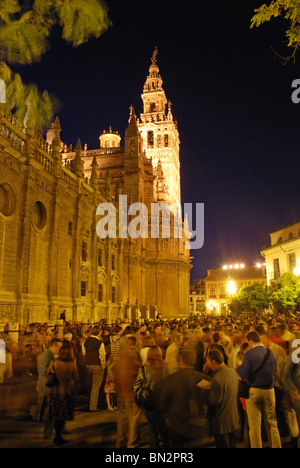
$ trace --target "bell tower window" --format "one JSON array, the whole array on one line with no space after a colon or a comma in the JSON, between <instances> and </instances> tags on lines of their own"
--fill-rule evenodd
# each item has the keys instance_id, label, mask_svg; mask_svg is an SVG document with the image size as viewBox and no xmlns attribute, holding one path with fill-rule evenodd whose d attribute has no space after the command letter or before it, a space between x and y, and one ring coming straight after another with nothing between
<instances>
[{"instance_id":1,"label":"bell tower window","mask_svg":"<svg viewBox=\"0 0 300 468\"><path fill-rule=\"evenodd\" d=\"M147 136L147 145L148 149L154 147L154 136L153 131L148 131Z\"/></svg>"}]
</instances>

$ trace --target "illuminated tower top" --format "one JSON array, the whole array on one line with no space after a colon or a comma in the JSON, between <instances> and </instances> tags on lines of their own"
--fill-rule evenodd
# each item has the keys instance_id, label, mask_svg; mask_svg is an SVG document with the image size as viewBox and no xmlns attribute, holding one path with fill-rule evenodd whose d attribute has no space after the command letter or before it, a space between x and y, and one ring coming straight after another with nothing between
<instances>
[{"instance_id":1,"label":"illuminated tower top","mask_svg":"<svg viewBox=\"0 0 300 468\"><path fill-rule=\"evenodd\" d=\"M162 86L163 82L159 72L159 68L157 64L157 57L158 49L155 47L151 60L151 64L149 68L149 73L146 79L141 97L143 101L143 112L138 123L138 127L142 137L144 149L148 158L152 158L152 162L155 170L160 162L160 173L164 174L168 190L168 196L166 201L170 203L181 203L180 186L179 136L176 122L174 122L171 110L171 103L167 101L165 92ZM166 107L168 103L168 108L166 114Z\"/></svg>"}]
</instances>

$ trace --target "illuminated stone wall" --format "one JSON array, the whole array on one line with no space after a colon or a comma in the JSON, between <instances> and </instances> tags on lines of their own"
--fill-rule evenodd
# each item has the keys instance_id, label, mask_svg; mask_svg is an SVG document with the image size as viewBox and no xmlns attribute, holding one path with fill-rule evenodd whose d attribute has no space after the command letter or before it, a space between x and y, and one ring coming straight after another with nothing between
<instances>
[{"instance_id":1,"label":"illuminated stone wall","mask_svg":"<svg viewBox=\"0 0 300 468\"><path fill-rule=\"evenodd\" d=\"M148 154L145 144L144 128L131 107L129 121L124 138L124 146L120 146L121 138L117 132L106 132L101 135L110 137L109 142L103 141L98 149L83 148L79 139L74 150L60 140L61 129L59 119L53 124L45 139L37 138L29 128L24 134L9 118L0 115L0 324L17 322L23 326L31 322L44 322L58 319L64 310L69 321L96 321L103 317L109 320L128 317L128 300L131 307L131 317L136 318L140 309L142 318L146 318L148 310L152 319L159 310L163 317L189 316L189 283L191 266L185 237L176 239L171 231L171 238L151 238L150 229L148 238L100 239L96 232L97 220L96 209L99 204L109 201L117 207L119 194L127 195L128 205L139 201L147 206L150 223L151 204L162 201L180 201L179 154L179 141L177 129L172 117L170 105L168 115L164 114L166 99L163 92L159 91L159 109L154 109L146 88L144 100L150 113L142 117L147 123L153 112L158 110L169 129L168 147L164 147L164 152ZM165 154L161 159L161 165L157 169L159 155Z\"/></svg>"}]
</instances>

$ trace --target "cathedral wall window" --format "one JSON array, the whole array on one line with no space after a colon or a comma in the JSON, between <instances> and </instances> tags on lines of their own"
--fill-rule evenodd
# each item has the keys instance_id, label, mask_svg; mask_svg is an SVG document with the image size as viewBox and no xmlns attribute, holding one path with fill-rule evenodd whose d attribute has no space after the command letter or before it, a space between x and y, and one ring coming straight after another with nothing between
<instances>
[{"instance_id":1,"label":"cathedral wall window","mask_svg":"<svg viewBox=\"0 0 300 468\"><path fill-rule=\"evenodd\" d=\"M97 265L100 267L104 266L103 265L103 252L101 248L98 248L97 253Z\"/></svg>"},{"instance_id":2,"label":"cathedral wall window","mask_svg":"<svg viewBox=\"0 0 300 468\"><path fill-rule=\"evenodd\" d=\"M98 302L103 302L103 284L98 284Z\"/></svg>"},{"instance_id":3,"label":"cathedral wall window","mask_svg":"<svg viewBox=\"0 0 300 468\"><path fill-rule=\"evenodd\" d=\"M46 211L44 205L39 201L38 201L34 203L32 211L32 221L34 225L38 230L42 230L45 227L46 223Z\"/></svg>"},{"instance_id":4,"label":"cathedral wall window","mask_svg":"<svg viewBox=\"0 0 300 468\"><path fill-rule=\"evenodd\" d=\"M87 261L87 243L84 241L82 241L81 256L82 261L85 262Z\"/></svg>"},{"instance_id":5,"label":"cathedral wall window","mask_svg":"<svg viewBox=\"0 0 300 468\"><path fill-rule=\"evenodd\" d=\"M8 184L5 183L0 185L0 212L3 216L7 217L11 216L14 212L16 207L16 200L12 187Z\"/></svg>"},{"instance_id":6,"label":"cathedral wall window","mask_svg":"<svg viewBox=\"0 0 300 468\"><path fill-rule=\"evenodd\" d=\"M81 281L81 296L84 297L86 296L87 292L87 281Z\"/></svg>"},{"instance_id":7,"label":"cathedral wall window","mask_svg":"<svg viewBox=\"0 0 300 468\"><path fill-rule=\"evenodd\" d=\"M114 286L112 286L111 293L111 299L112 303L115 303L116 301L116 287Z\"/></svg>"}]
</instances>

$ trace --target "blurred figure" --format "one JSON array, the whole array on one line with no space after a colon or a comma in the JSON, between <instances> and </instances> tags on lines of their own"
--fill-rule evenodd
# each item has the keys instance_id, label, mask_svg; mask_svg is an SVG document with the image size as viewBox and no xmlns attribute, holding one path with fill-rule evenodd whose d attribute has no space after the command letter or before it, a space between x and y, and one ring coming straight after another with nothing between
<instances>
[{"instance_id":1,"label":"blurred figure","mask_svg":"<svg viewBox=\"0 0 300 468\"><path fill-rule=\"evenodd\" d=\"M282 368L287 357L285 352L283 348L272 341L272 335L270 331L266 330L264 330L261 334L261 340L263 345L267 348L271 349L273 352L276 358L276 367L275 382L274 386L278 388L280 383L280 377Z\"/></svg>"},{"instance_id":2,"label":"blurred figure","mask_svg":"<svg viewBox=\"0 0 300 468\"><path fill-rule=\"evenodd\" d=\"M73 336L71 332L68 332L64 334L64 341L67 341L71 343L73 339Z\"/></svg>"},{"instance_id":3,"label":"blurred figure","mask_svg":"<svg viewBox=\"0 0 300 468\"><path fill-rule=\"evenodd\" d=\"M165 337L162 333L162 327L160 323L161 322L155 323L153 331L151 335L154 339L156 345L160 347L162 351L162 355L164 359L165 358L166 350L166 341Z\"/></svg>"},{"instance_id":4,"label":"blurred figure","mask_svg":"<svg viewBox=\"0 0 300 468\"><path fill-rule=\"evenodd\" d=\"M218 342L219 345L222 346L226 354L227 357L227 359L230 354L233 348L233 344L229 336L225 333L224 329L220 328L218 331L220 338Z\"/></svg>"},{"instance_id":5,"label":"blurred figure","mask_svg":"<svg viewBox=\"0 0 300 468\"><path fill-rule=\"evenodd\" d=\"M6 413L8 409L8 381L13 377L12 356L7 346L6 347L6 342L7 336L3 334L0 338L0 416Z\"/></svg>"},{"instance_id":6,"label":"blurred figure","mask_svg":"<svg viewBox=\"0 0 300 468\"><path fill-rule=\"evenodd\" d=\"M173 340L173 341L167 348L166 352L165 361L167 368L167 373L169 374L177 372L179 369L179 361L180 351L183 341L183 334L177 331L172 334Z\"/></svg>"},{"instance_id":7,"label":"blurred figure","mask_svg":"<svg viewBox=\"0 0 300 468\"><path fill-rule=\"evenodd\" d=\"M153 393L153 404L152 408L147 408L145 412L147 420L151 448L159 448L159 435L160 435L163 447L168 449L169 443L168 430L165 419L159 410L158 411L157 403L159 396L159 391L160 385L165 376L166 364L162 358L162 353L160 348L156 345L149 347L146 361L144 367L144 371L146 380L151 383L151 389ZM137 378L143 378L143 374L140 367Z\"/></svg>"},{"instance_id":8,"label":"blurred figure","mask_svg":"<svg viewBox=\"0 0 300 468\"><path fill-rule=\"evenodd\" d=\"M292 325L292 332L295 334L296 338L296 339L300 339L300 325L299 321L294 321Z\"/></svg>"},{"instance_id":9,"label":"blurred figure","mask_svg":"<svg viewBox=\"0 0 300 468\"><path fill-rule=\"evenodd\" d=\"M77 372L75 362L73 347L67 343L60 348L58 358L54 361L53 366L59 384L51 389L49 405L49 419L54 423L55 434L54 443L57 445L62 445L68 442L62 438L62 431L66 421L70 421L74 419L74 384L77 377Z\"/></svg>"},{"instance_id":10,"label":"blurred figure","mask_svg":"<svg viewBox=\"0 0 300 468\"><path fill-rule=\"evenodd\" d=\"M107 410L113 411L117 409L117 405L115 395L116 392L115 387L115 374L114 367L116 358L117 359L116 355L114 355L110 353L108 358L107 361L106 368L107 366L107 374L105 383L104 388L104 392L106 395Z\"/></svg>"},{"instance_id":11,"label":"blurred figure","mask_svg":"<svg viewBox=\"0 0 300 468\"><path fill-rule=\"evenodd\" d=\"M292 413L287 414L289 417L289 426L292 436L295 440L297 437L297 447L300 448L300 436L299 432L300 424L300 363L296 361L293 357L294 350L292 347L292 353L288 357L283 366L281 374L281 382L283 389L289 397L291 403L296 415L297 425Z\"/></svg>"},{"instance_id":12,"label":"blurred figure","mask_svg":"<svg viewBox=\"0 0 300 468\"><path fill-rule=\"evenodd\" d=\"M80 394L87 394L91 385L89 383L89 375L86 366L85 356L83 354L83 345L86 338L85 336L81 336L78 338L77 345L76 362L78 375L79 377L79 388L78 390Z\"/></svg>"},{"instance_id":13,"label":"blurred figure","mask_svg":"<svg viewBox=\"0 0 300 468\"><path fill-rule=\"evenodd\" d=\"M142 349L143 345L144 338L147 336L147 327L145 323L141 323L137 332L135 335L137 340L137 350L139 351Z\"/></svg>"},{"instance_id":14,"label":"blurred figure","mask_svg":"<svg viewBox=\"0 0 300 468\"><path fill-rule=\"evenodd\" d=\"M117 404L117 436L116 447L119 448L123 447L132 448L138 447L139 443L139 434L141 421L142 409L137 406L135 402L134 391L133 389L135 380L136 380L139 368L142 364L140 354L136 349L136 338L133 336L127 336L127 348L121 352L119 357L116 362L114 367L115 373Z\"/></svg>"},{"instance_id":15,"label":"blurred figure","mask_svg":"<svg viewBox=\"0 0 300 468\"><path fill-rule=\"evenodd\" d=\"M199 436L199 425L195 423L193 414L190 403L195 395L196 384L204 378L209 380L209 377L199 372L195 371L194 367L196 358L196 353L185 347L180 351L180 363L178 371L167 376L159 387L159 408L166 419L170 437L171 448L185 448L192 440L196 440Z\"/></svg>"},{"instance_id":16,"label":"blurred figure","mask_svg":"<svg viewBox=\"0 0 300 468\"><path fill-rule=\"evenodd\" d=\"M62 345L61 340L55 338L49 343L49 347L38 356L38 378L36 387L36 391L38 392L36 409L35 416L35 420L39 422L43 420L45 414L45 420L44 437L48 439L51 435L53 429L53 425L49 420L48 416L50 389L46 385L47 380L46 375L48 369L51 362L57 358L60 349Z\"/></svg>"},{"instance_id":17,"label":"blurred figure","mask_svg":"<svg viewBox=\"0 0 300 468\"><path fill-rule=\"evenodd\" d=\"M147 354L150 347L155 345L155 342L152 336L146 335L143 341L143 346L140 350L140 354L142 361L142 365L144 365L147 359Z\"/></svg>"}]
</instances>

